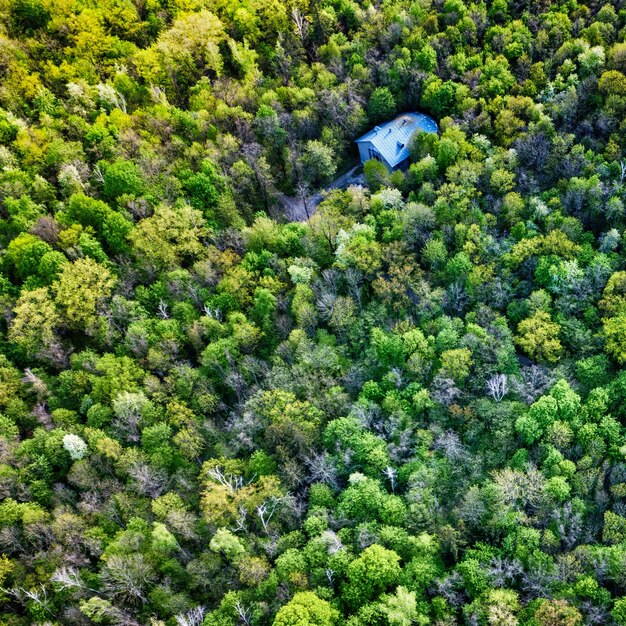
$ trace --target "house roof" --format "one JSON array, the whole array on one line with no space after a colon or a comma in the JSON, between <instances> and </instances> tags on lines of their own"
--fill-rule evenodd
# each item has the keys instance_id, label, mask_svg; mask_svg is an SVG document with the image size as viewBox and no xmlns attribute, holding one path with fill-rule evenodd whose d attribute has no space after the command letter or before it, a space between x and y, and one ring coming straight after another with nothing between
<instances>
[{"instance_id":1,"label":"house roof","mask_svg":"<svg viewBox=\"0 0 626 626\"><path fill-rule=\"evenodd\" d=\"M421 113L405 113L392 120L376 127L355 141L356 143L371 142L390 167L394 167L409 156L409 149L408 144L411 137L416 131L437 132L439 127L433 118Z\"/></svg>"}]
</instances>

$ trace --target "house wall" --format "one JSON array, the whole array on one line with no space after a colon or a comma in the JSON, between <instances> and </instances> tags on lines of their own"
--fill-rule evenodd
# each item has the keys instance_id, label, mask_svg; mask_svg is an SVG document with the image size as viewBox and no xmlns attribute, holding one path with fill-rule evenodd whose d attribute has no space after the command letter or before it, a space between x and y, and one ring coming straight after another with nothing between
<instances>
[{"instance_id":1,"label":"house wall","mask_svg":"<svg viewBox=\"0 0 626 626\"><path fill-rule=\"evenodd\" d=\"M359 151L361 162L364 163L370 158L369 154L369 150L372 146L371 142L362 142L358 144Z\"/></svg>"},{"instance_id":2,"label":"house wall","mask_svg":"<svg viewBox=\"0 0 626 626\"><path fill-rule=\"evenodd\" d=\"M387 162L374 147L371 142L360 142L356 145L358 145L361 162L364 163L372 158L370 154L370 149L371 149L378 154L382 163L386 166L389 171L392 170Z\"/></svg>"}]
</instances>

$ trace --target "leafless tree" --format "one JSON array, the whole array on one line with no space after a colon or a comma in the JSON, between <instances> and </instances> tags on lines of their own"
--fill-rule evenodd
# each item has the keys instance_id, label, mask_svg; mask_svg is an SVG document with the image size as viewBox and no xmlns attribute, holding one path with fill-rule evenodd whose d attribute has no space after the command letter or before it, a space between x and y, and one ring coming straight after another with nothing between
<instances>
[{"instance_id":1,"label":"leafless tree","mask_svg":"<svg viewBox=\"0 0 626 626\"><path fill-rule=\"evenodd\" d=\"M249 626L251 619L251 613L252 613L250 608L243 605L243 603L238 599L234 607L238 617L241 623L245 626Z\"/></svg>"},{"instance_id":2,"label":"leafless tree","mask_svg":"<svg viewBox=\"0 0 626 626\"><path fill-rule=\"evenodd\" d=\"M63 566L55 571L50 579L52 583L56 583L62 590L71 589L79 589L101 595L100 591L92 588L85 584L80 575L77 569L73 567Z\"/></svg>"},{"instance_id":3,"label":"leafless tree","mask_svg":"<svg viewBox=\"0 0 626 626\"><path fill-rule=\"evenodd\" d=\"M354 268L348 268L345 272L344 276L347 284L350 296L357 302L359 309L362 308L362 301L361 286L363 282L363 274L358 270Z\"/></svg>"},{"instance_id":4,"label":"leafless tree","mask_svg":"<svg viewBox=\"0 0 626 626\"><path fill-rule=\"evenodd\" d=\"M169 319L169 316L168 307L167 303L160 299L159 304L157 310L157 315L163 319Z\"/></svg>"},{"instance_id":5,"label":"leafless tree","mask_svg":"<svg viewBox=\"0 0 626 626\"><path fill-rule=\"evenodd\" d=\"M145 463L138 462L133 465L129 472L130 477L134 480L134 489L139 493L154 498L158 497L165 491L167 480L167 475L162 471L154 468Z\"/></svg>"},{"instance_id":6,"label":"leafless tree","mask_svg":"<svg viewBox=\"0 0 626 626\"><path fill-rule=\"evenodd\" d=\"M164 90L160 86L151 84L150 87L150 93L151 97L155 103L159 104L163 104L167 105L167 97Z\"/></svg>"},{"instance_id":7,"label":"leafless tree","mask_svg":"<svg viewBox=\"0 0 626 626\"><path fill-rule=\"evenodd\" d=\"M256 507L256 512L266 534L270 535L270 529L269 524L271 520L275 513L279 503L278 499L273 498Z\"/></svg>"},{"instance_id":8,"label":"leafless tree","mask_svg":"<svg viewBox=\"0 0 626 626\"><path fill-rule=\"evenodd\" d=\"M326 576L330 586L333 587L334 585L334 576L335 572L330 568L326 568L325 571Z\"/></svg>"},{"instance_id":9,"label":"leafless tree","mask_svg":"<svg viewBox=\"0 0 626 626\"><path fill-rule=\"evenodd\" d=\"M460 573L455 570L452 574L436 582L435 586L437 595L444 597L452 606L459 606L463 603L465 596L459 589L462 588L462 581Z\"/></svg>"},{"instance_id":10,"label":"leafless tree","mask_svg":"<svg viewBox=\"0 0 626 626\"><path fill-rule=\"evenodd\" d=\"M313 482L322 482L335 487L338 485L338 474L336 464L326 452L316 452L305 458L304 461L310 472L310 477Z\"/></svg>"},{"instance_id":11,"label":"leafless tree","mask_svg":"<svg viewBox=\"0 0 626 626\"><path fill-rule=\"evenodd\" d=\"M193 608L185 613L176 615L175 619L178 626L200 626L202 623L207 609L203 606L198 606Z\"/></svg>"},{"instance_id":12,"label":"leafless tree","mask_svg":"<svg viewBox=\"0 0 626 626\"><path fill-rule=\"evenodd\" d=\"M32 390L36 393L39 398L44 398L48 394L48 390L46 385L44 381L35 374L34 374L30 368L26 368L24 371L24 375L22 379L22 383L31 385Z\"/></svg>"},{"instance_id":13,"label":"leafless tree","mask_svg":"<svg viewBox=\"0 0 626 626\"><path fill-rule=\"evenodd\" d=\"M495 402L500 402L505 397L509 390L508 380L506 374L496 374L487 381L487 393L493 398Z\"/></svg>"},{"instance_id":14,"label":"leafless tree","mask_svg":"<svg viewBox=\"0 0 626 626\"><path fill-rule=\"evenodd\" d=\"M104 184L104 175L99 165L95 165L93 172L96 182L102 185Z\"/></svg>"},{"instance_id":15,"label":"leafless tree","mask_svg":"<svg viewBox=\"0 0 626 626\"><path fill-rule=\"evenodd\" d=\"M222 319L222 314L219 308L212 308L207 305L205 305L203 309L204 313L210 318L219 321L223 320Z\"/></svg>"},{"instance_id":16,"label":"leafless tree","mask_svg":"<svg viewBox=\"0 0 626 626\"><path fill-rule=\"evenodd\" d=\"M530 467L526 472L509 468L505 468L494 472L493 478L498 488L502 501L502 505L513 507L520 511L526 511L535 512L541 503L544 492L545 484L545 478L543 474L534 467Z\"/></svg>"},{"instance_id":17,"label":"leafless tree","mask_svg":"<svg viewBox=\"0 0 626 626\"><path fill-rule=\"evenodd\" d=\"M50 525L42 521L43 522L36 522L26 525L24 529L24 536L32 548L39 551L44 551L50 548L53 544L55 540L54 534Z\"/></svg>"},{"instance_id":18,"label":"leafless tree","mask_svg":"<svg viewBox=\"0 0 626 626\"><path fill-rule=\"evenodd\" d=\"M56 583L61 590L72 589L84 589L85 585L76 569L64 566L55 571L50 578L51 582Z\"/></svg>"},{"instance_id":19,"label":"leafless tree","mask_svg":"<svg viewBox=\"0 0 626 626\"><path fill-rule=\"evenodd\" d=\"M436 437L433 445L434 449L442 452L450 461L459 462L466 462L471 457L466 447L461 441L459 435L455 431L447 430Z\"/></svg>"},{"instance_id":20,"label":"leafless tree","mask_svg":"<svg viewBox=\"0 0 626 626\"><path fill-rule=\"evenodd\" d=\"M515 583L524 571L522 565L519 561L498 557L491 560L487 570L487 574L493 587L510 587Z\"/></svg>"},{"instance_id":21,"label":"leafless tree","mask_svg":"<svg viewBox=\"0 0 626 626\"><path fill-rule=\"evenodd\" d=\"M16 526L7 526L7 527L0 529L0 547L2 551L8 554L16 554L24 551L24 539L19 530Z\"/></svg>"},{"instance_id":22,"label":"leafless tree","mask_svg":"<svg viewBox=\"0 0 626 626\"><path fill-rule=\"evenodd\" d=\"M401 389L404 385L404 381L403 372L401 368L397 367L394 367L390 369L388 376L390 380L391 380L397 389Z\"/></svg>"},{"instance_id":23,"label":"leafless tree","mask_svg":"<svg viewBox=\"0 0 626 626\"><path fill-rule=\"evenodd\" d=\"M61 369L68 367L70 355L72 351L71 349L66 349L60 341L54 339L37 353L38 358L48 361L56 368Z\"/></svg>"},{"instance_id":24,"label":"leafless tree","mask_svg":"<svg viewBox=\"0 0 626 626\"><path fill-rule=\"evenodd\" d=\"M550 569L545 565L536 565L531 569L524 572L521 578L521 585L527 600L545 596L552 585L556 582L557 578L556 573Z\"/></svg>"},{"instance_id":25,"label":"leafless tree","mask_svg":"<svg viewBox=\"0 0 626 626\"><path fill-rule=\"evenodd\" d=\"M291 17L295 27L296 32L300 39L302 46L306 48L306 42L308 34L309 26L308 20L306 18L298 7L294 7L292 10Z\"/></svg>"},{"instance_id":26,"label":"leafless tree","mask_svg":"<svg viewBox=\"0 0 626 626\"><path fill-rule=\"evenodd\" d=\"M377 403L371 402L363 403L359 402L354 404L350 412L350 416L355 418L366 428L372 430L378 434L382 434L385 427L385 416Z\"/></svg>"},{"instance_id":27,"label":"leafless tree","mask_svg":"<svg viewBox=\"0 0 626 626\"><path fill-rule=\"evenodd\" d=\"M604 607L596 605L592 601L586 600L581 603L580 607L587 618L585 623L592 625L597 624L605 624L610 623L610 619L609 614Z\"/></svg>"},{"instance_id":28,"label":"leafless tree","mask_svg":"<svg viewBox=\"0 0 626 626\"><path fill-rule=\"evenodd\" d=\"M303 213L307 220L311 218L311 212L312 208L310 194L311 196L311 188L309 184L305 181L302 180L297 183L296 188L296 194L297 198L301 200Z\"/></svg>"},{"instance_id":29,"label":"leafless tree","mask_svg":"<svg viewBox=\"0 0 626 626\"><path fill-rule=\"evenodd\" d=\"M552 517L556 525L561 540L568 549L572 549L581 538L583 533L583 520L581 514L573 509L571 503L567 502L562 508L557 509L553 512Z\"/></svg>"},{"instance_id":30,"label":"leafless tree","mask_svg":"<svg viewBox=\"0 0 626 626\"><path fill-rule=\"evenodd\" d=\"M247 533L247 524L246 526L247 515L248 515L246 510L242 505L238 511L238 515L235 523L235 527L233 529L234 532L240 532Z\"/></svg>"},{"instance_id":31,"label":"leafless tree","mask_svg":"<svg viewBox=\"0 0 626 626\"><path fill-rule=\"evenodd\" d=\"M44 402L41 402L36 404L33 408L31 413L37 420L41 424L48 430L53 428L52 418Z\"/></svg>"},{"instance_id":32,"label":"leafless tree","mask_svg":"<svg viewBox=\"0 0 626 626\"><path fill-rule=\"evenodd\" d=\"M323 320L329 320L332 316L337 297L336 293L325 291L323 291L319 296L316 301L316 306Z\"/></svg>"},{"instance_id":33,"label":"leafless tree","mask_svg":"<svg viewBox=\"0 0 626 626\"><path fill-rule=\"evenodd\" d=\"M451 284L446 290L443 305L446 310L456 315L463 313L467 306L469 301L469 297L463 284L457 282Z\"/></svg>"},{"instance_id":34,"label":"leafless tree","mask_svg":"<svg viewBox=\"0 0 626 626\"><path fill-rule=\"evenodd\" d=\"M26 589L22 587L18 587L9 589L0 588L3 593L14 598L23 605L25 606L29 603L33 603L42 609L51 616L55 616L50 606L51 601L44 585L40 585L40 589Z\"/></svg>"},{"instance_id":35,"label":"leafless tree","mask_svg":"<svg viewBox=\"0 0 626 626\"><path fill-rule=\"evenodd\" d=\"M338 286L341 275L336 269L330 268L322 271L321 276L322 280L322 284L332 293L336 294L338 291Z\"/></svg>"},{"instance_id":36,"label":"leafless tree","mask_svg":"<svg viewBox=\"0 0 626 626\"><path fill-rule=\"evenodd\" d=\"M339 537L333 530L327 530L322 533L321 538L326 544L329 554L334 554L340 550L344 547Z\"/></svg>"},{"instance_id":37,"label":"leafless tree","mask_svg":"<svg viewBox=\"0 0 626 626\"><path fill-rule=\"evenodd\" d=\"M47 216L39 218L35 224L31 228L30 232L42 239L47 243L54 245L58 242L61 229L57 221L53 217Z\"/></svg>"},{"instance_id":38,"label":"leafless tree","mask_svg":"<svg viewBox=\"0 0 626 626\"><path fill-rule=\"evenodd\" d=\"M461 394L461 392L456 385L453 380L439 375L437 375L433 380L431 394L436 401L448 406L450 406Z\"/></svg>"},{"instance_id":39,"label":"leafless tree","mask_svg":"<svg viewBox=\"0 0 626 626\"><path fill-rule=\"evenodd\" d=\"M150 565L142 554L132 554L123 556L113 555L109 558L102 569L101 576L104 591L116 598L131 604L144 604L147 600L147 593L154 580L154 573Z\"/></svg>"},{"instance_id":40,"label":"leafless tree","mask_svg":"<svg viewBox=\"0 0 626 626\"><path fill-rule=\"evenodd\" d=\"M245 377L241 372L233 369L229 370L224 378L224 383L234 392L238 402L243 403L246 399L248 395L249 387Z\"/></svg>"},{"instance_id":41,"label":"leafless tree","mask_svg":"<svg viewBox=\"0 0 626 626\"><path fill-rule=\"evenodd\" d=\"M177 509L168 513L166 520L168 526L184 539L188 541L195 541L199 538L196 529L198 518L191 512Z\"/></svg>"},{"instance_id":42,"label":"leafless tree","mask_svg":"<svg viewBox=\"0 0 626 626\"><path fill-rule=\"evenodd\" d=\"M214 466L207 471L207 475L217 483L227 488L230 494L234 493L246 485L243 477L235 475L231 473L225 473L220 466Z\"/></svg>"},{"instance_id":43,"label":"leafless tree","mask_svg":"<svg viewBox=\"0 0 626 626\"><path fill-rule=\"evenodd\" d=\"M397 476L397 472L392 466L388 466L382 470L383 475L389 482L392 490L395 494L395 489Z\"/></svg>"},{"instance_id":44,"label":"leafless tree","mask_svg":"<svg viewBox=\"0 0 626 626\"><path fill-rule=\"evenodd\" d=\"M521 378L512 378L511 382L513 391L519 395L528 404L532 404L538 397L542 395L551 387L554 382L554 378L548 369L539 365L532 364L521 368Z\"/></svg>"}]
</instances>

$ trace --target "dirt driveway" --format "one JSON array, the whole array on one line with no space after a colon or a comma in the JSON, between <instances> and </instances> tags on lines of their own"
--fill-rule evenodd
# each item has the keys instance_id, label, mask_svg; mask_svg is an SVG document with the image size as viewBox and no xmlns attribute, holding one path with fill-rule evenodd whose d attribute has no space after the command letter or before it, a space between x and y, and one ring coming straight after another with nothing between
<instances>
[{"instance_id":1,"label":"dirt driveway","mask_svg":"<svg viewBox=\"0 0 626 626\"><path fill-rule=\"evenodd\" d=\"M344 189L352 185L363 185L365 182L361 164L359 164L337 178L324 188L308 196L302 197L287 196L283 194L279 194L279 201L282 205L285 217L290 221L298 221L302 222L311 218L314 214L318 206L328 192L334 189Z\"/></svg>"}]
</instances>

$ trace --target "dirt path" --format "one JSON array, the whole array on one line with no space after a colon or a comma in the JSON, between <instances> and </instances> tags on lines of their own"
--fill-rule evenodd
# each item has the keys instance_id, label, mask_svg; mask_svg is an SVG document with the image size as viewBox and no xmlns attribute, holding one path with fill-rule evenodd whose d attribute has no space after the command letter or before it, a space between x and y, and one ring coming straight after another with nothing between
<instances>
[{"instance_id":1,"label":"dirt path","mask_svg":"<svg viewBox=\"0 0 626 626\"><path fill-rule=\"evenodd\" d=\"M363 173L356 174L356 171L363 167L359 164L337 178L324 188L315 193L303 198L288 196L284 194L279 194L279 201L282 205L285 217L290 221L305 221L313 216L318 206L324 198L326 193L334 189L344 189L351 185L357 185L365 183Z\"/></svg>"}]
</instances>

